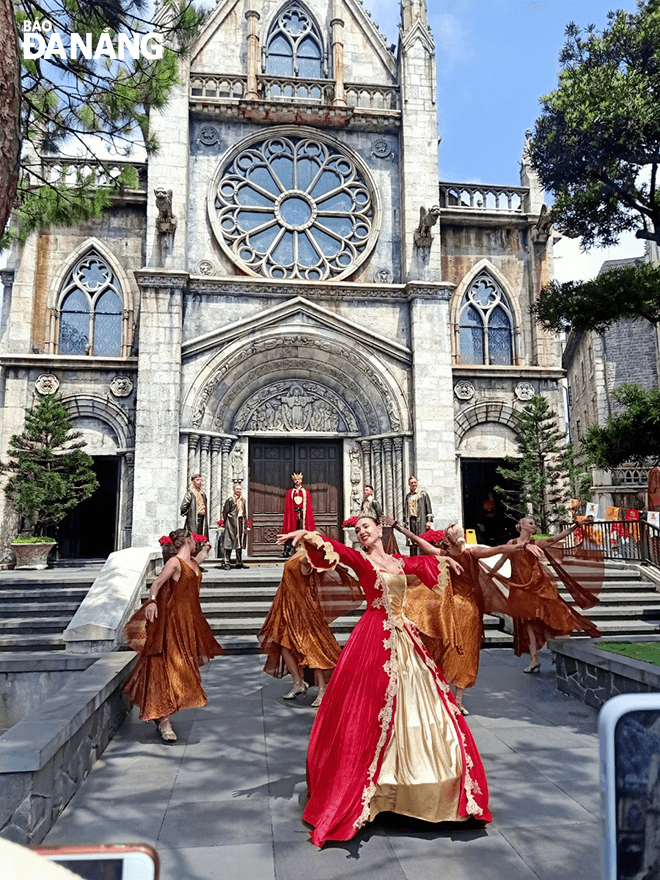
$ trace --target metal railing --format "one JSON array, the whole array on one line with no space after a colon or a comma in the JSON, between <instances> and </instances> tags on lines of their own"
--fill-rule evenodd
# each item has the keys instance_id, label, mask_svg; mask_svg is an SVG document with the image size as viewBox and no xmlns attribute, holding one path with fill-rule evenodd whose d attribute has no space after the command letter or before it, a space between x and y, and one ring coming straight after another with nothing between
<instances>
[{"instance_id":1,"label":"metal railing","mask_svg":"<svg viewBox=\"0 0 660 880\"><path fill-rule=\"evenodd\" d=\"M604 558L643 562L660 568L660 529L640 518L640 521L597 521L587 524L582 524L564 541L564 550L577 548L584 551L592 550L601 552Z\"/></svg>"}]
</instances>

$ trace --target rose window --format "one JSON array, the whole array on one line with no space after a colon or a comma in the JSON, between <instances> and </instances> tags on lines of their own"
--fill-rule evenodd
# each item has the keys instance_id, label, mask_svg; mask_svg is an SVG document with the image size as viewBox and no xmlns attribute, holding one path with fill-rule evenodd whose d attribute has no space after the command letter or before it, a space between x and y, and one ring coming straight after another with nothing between
<instances>
[{"instance_id":1,"label":"rose window","mask_svg":"<svg viewBox=\"0 0 660 880\"><path fill-rule=\"evenodd\" d=\"M248 272L272 278L313 280L340 279L354 271L372 249L376 239L375 198L365 170L338 145L325 143L314 138L293 136L274 137L245 146L224 165L213 184L214 211L211 217L216 234L232 259Z\"/></svg>"}]
</instances>

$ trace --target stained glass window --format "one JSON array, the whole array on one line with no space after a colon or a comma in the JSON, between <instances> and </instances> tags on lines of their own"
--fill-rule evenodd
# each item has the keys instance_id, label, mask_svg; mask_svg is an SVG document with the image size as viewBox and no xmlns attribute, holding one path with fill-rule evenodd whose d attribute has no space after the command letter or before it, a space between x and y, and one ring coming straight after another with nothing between
<instances>
[{"instance_id":1,"label":"stained glass window","mask_svg":"<svg viewBox=\"0 0 660 880\"><path fill-rule=\"evenodd\" d=\"M491 276L484 272L476 278L463 298L461 305L459 324L460 363L469 364L508 365L513 364L513 342L512 335L513 317L504 293Z\"/></svg>"},{"instance_id":2,"label":"stained glass window","mask_svg":"<svg viewBox=\"0 0 660 880\"><path fill-rule=\"evenodd\" d=\"M285 7L275 20L267 40L266 57L266 73L277 76L292 76L310 79L318 79L323 77L323 57L321 36L314 22L300 4L294 2Z\"/></svg>"},{"instance_id":3,"label":"stained glass window","mask_svg":"<svg viewBox=\"0 0 660 880\"><path fill-rule=\"evenodd\" d=\"M308 280L339 279L353 272L375 244L375 198L366 174L354 159L338 145L322 142L317 138L283 135L253 142L244 147L220 169L213 186L215 203L211 218L216 234L234 261L251 273L274 278L296 278Z\"/></svg>"},{"instance_id":4,"label":"stained glass window","mask_svg":"<svg viewBox=\"0 0 660 880\"><path fill-rule=\"evenodd\" d=\"M121 356L123 305L119 284L114 273L108 264L97 252L92 250L79 260L70 273L64 286L61 301L59 343L59 354L92 354L100 356Z\"/></svg>"}]
</instances>

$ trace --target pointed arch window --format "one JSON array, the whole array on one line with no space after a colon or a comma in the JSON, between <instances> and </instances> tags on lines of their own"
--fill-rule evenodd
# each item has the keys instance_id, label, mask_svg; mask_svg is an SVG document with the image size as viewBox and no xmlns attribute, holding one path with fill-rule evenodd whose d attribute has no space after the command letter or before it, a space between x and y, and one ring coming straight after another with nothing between
<instances>
[{"instance_id":1,"label":"pointed arch window","mask_svg":"<svg viewBox=\"0 0 660 880\"><path fill-rule=\"evenodd\" d=\"M322 39L318 28L312 18L299 3L293 2L286 6L275 19L268 37L266 47L266 73L272 75L298 77L309 79L320 79L324 77Z\"/></svg>"},{"instance_id":2,"label":"pointed arch window","mask_svg":"<svg viewBox=\"0 0 660 880\"><path fill-rule=\"evenodd\" d=\"M494 366L513 365L513 316L504 292L488 273L481 273L473 282L465 295L461 304L459 320L459 333L460 359L462 364L484 364Z\"/></svg>"},{"instance_id":3,"label":"pointed arch window","mask_svg":"<svg viewBox=\"0 0 660 880\"><path fill-rule=\"evenodd\" d=\"M91 251L78 261L68 276L61 295L58 348L60 354L108 356L120 356L122 348L123 302L120 286L114 273L106 261L95 251Z\"/></svg>"}]
</instances>

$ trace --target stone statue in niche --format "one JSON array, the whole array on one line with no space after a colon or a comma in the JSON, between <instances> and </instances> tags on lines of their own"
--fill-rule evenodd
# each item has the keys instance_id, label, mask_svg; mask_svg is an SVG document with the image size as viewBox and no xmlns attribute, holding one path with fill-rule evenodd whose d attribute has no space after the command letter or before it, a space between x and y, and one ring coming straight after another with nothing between
<instances>
[{"instance_id":1,"label":"stone statue in niche","mask_svg":"<svg viewBox=\"0 0 660 880\"><path fill-rule=\"evenodd\" d=\"M158 212L158 216L156 220L156 226L159 234L171 234L176 230L177 222L172 212L172 200L173 194L172 190L167 190L163 187L157 187L154 191Z\"/></svg>"},{"instance_id":2,"label":"stone statue in niche","mask_svg":"<svg viewBox=\"0 0 660 880\"><path fill-rule=\"evenodd\" d=\"M232 479L234 483L241 483L244 478L244 471L243 448L240 443L236 443L231 454L231 463Z\"/></svg>"},{"instance_id":3,"label":"stone statue in niche","mask_svg":"<svg viewBox=\"0 0 660 880\"><path fill-rule=\"evenodd\" d=\"M431 248L433 237L430 230L437 224L440 214L439 206L436 205L427 210L424 206L420 207L420 220L417 228L414 234L414 243L419 248Z\"/></svg>"}]
</instances>

